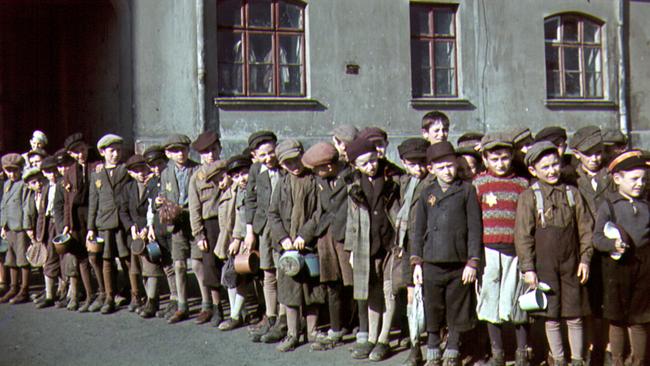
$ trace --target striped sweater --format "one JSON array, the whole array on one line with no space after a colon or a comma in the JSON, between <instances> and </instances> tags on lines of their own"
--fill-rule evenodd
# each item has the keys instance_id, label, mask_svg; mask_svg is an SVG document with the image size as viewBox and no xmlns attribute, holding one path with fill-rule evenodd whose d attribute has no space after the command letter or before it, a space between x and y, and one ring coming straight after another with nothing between
<instances>
[{"instance_id":1,"label":"striped sweater","mask_svg":"<svg viewBox=\"0 0 650 366\"><path fill-rule=\"evenodd\" d=\"M485 245L496 244L514 244L514 233L517 204L519 196L529 185L528 181L524 178L515 176L514 174L502 177L498 177L487 171L480 174L472 181L477 191L477 195L481 204L483 227L483 242Z\"/></svg>"}]
</instances>

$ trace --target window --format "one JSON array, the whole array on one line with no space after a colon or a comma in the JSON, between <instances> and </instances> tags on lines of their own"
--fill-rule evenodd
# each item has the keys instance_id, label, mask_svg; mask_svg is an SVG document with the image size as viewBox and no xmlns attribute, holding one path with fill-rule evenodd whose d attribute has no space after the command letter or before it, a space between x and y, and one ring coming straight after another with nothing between
<instances>
[{"instance_id":1,"label":"window","mask_svg":"<svg viewBox=\"0 0 650 366\"><path fill-rule=\"evenodd\" d=\"M550 17L545 20L545 48L547 91L548 99L596 99L603 98L602 47L602 24L579 15L570 14Z\"/></svg>"},{"instance_id":2,"label":"window","mask_svg":"<svg viewBox=\"0 0 650 366\"><path fill-rule=\"evenodd\" d=\"M232 97L240 96L263 97L299 97L305 95L305 6L302 2L286 0L218 0L217 5L218 41L218 70L219 96Z\"/></svg>"},{"instance_id":3,"label":"window","mask_svg":"<svg viewBox=\"0 0 650 366\"><path fill-rule=\"evenodd\" d=\"M410 10L412 93L414 97L457 97L456 35L456 8L451 6L445 6L422 4L412 4Z\"/></svg>"}]
</instances>

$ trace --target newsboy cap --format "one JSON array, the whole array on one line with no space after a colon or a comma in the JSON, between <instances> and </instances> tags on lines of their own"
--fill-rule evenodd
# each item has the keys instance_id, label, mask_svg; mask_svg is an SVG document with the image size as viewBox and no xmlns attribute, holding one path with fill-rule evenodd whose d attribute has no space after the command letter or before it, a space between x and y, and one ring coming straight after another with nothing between
<instances>
[{"instance_id":1,"label":"newsboy cap","mask_svg":"<svg viewBox=\"0 0 650 366\"><path fill-rule=\"evenodd\" d=\"M67 137L64 141L64 148L67 150L71 150L75 147L80 144L85 144L82 133L74 133Z\"/></svg>"},{"instance_id":2,"label":"newsboy cap","mask_svg":"<svg viewBox=\"0 0 650 366\"><path fill-rule=\"evenodd\" d=\"M54 171L56 170L58 165L56 156L48 156L43 159L41 163L41 170L46 171Z\"/></svg>"},{"instance_id":3,"label":"newsboy cap","mask_svg":"<svg viewBox=\"0 0 650 366\"><path fill-rule=\"evenodd\" d=\"M191 147L195 150L200 153L207 150L216 143L220 144L220 140L219 136L216 132L212 131L206 131L201 133L193 143L192 141Z\"/></svg>"},{"instance_id":4,"label":"newsboy cap","mask_svg":"<svg viewBox=\"0 0 650 366\"><path fill-rule=\"evenodd\" d=\"M362 137L356 137L351 143L346 146L346 152L349 162L353 163L359 157L367 153L376 153L377 151L374 143L367 139Z\"/></svg>"},{"instance_id":5,"label":"newsboy cap","mask_svg":"<svg viewBox=\"0 0 650 366\"><path fill-rule=\"evenodd\" d=\"M492 150L496 148L508 148L513 149L513 144L511 138L507 133L499 132L494 133L489 133L484 136L481 140L479 147L481 152Z\"/></svg>"},{"instance_id":6,"label":"newsboy cap","mask_svg":"<svg viewBox=\"0 0 650 366\"><path fill-rule=\"evenodd\" d=\"M76 161L67 153L66 149L60 149L54 154L55 160L56 158L57 167L61 166L62 167L68 166L74 164Z\"/></svg>"},{"instance_id":7,"label":"newsboy cap","mask_svg":"<svg viewBox=\"0 0 650 366\"><path fill-rule=\"evenodd\" d=\"M481 140L484 136L484 134L476 132L467 132L459 137L457 140L457 146L460 148L469 146L473 148L477 146L481 141Z\"/></svg>"},{"instance_id":8,"label":"newsboy cap","mask_svg":"<svg viewBox=\"0 0 650 366\"><path fill-rule=\"evenodd\" d=\"M579 129L573 135L570 143L570 147L581 152L586 152L602 144L602 137L601 130L599 127L591 125L592 126L586 126Z\"/></svg>"},{"instance_id":9,"label":"newsboy cap","mask_svg":"<svg viewBox=\"0 0 650 366\"><path fill-rule=\"evenodd\" d=\"M436 143L429 146L426 152L426 158L428 163L434 162L444 158L452 156L456 156L456 152L453 146L450 142L446 141L442 141Z\"/></svg>"},{"instance_id":10,"label":"newsboy cap","mask_svg":"<svg viewBox=\"0 0 650 366\"><path fill-rule=\"evenodd\" d=\"M147 147L143 153L144 154L142 154L147 164L149 164L157 160L162 159L167 159L165 152L163 147L159 145L152 145L148 147Z\"/></svg>"},{"instance_id":11,"label":"newsboy cap","mask_svg":"<svg viewBox=\"0 0 650 366\"><path fill-rule=\"evenodd\" d=\"M513 145L517 145L529 139L532 140L532 134L529 128L525 127L527 128L523 128L517 129L512 131L511 135L511 139L513 143Z\"/></svg>"},{"instance_id":12,"label":"newsboy cap","mask_svg":"<svg viewBox=\"0 0 650 366\"><path fill-rule=\"evenodd\" d=\"M125 164L125 165L128 170L132 170L138 167L139 166L146 166L146 162L143 156L144 155L136 154L128 158Z\"/></svg>"},{"instance_id":13,"label":"newsboy cap","mask_svg":"<svg viewBox=\"0 0 650 366\"><path fill-rule=\"evenodd\" d=\"M248 139L248 146L251 150L255 150L261 145L268 142L275 143L277 142L277 137L274 132L268 131L258 131L251 134Z\"/></svg>"},{"instance_id":14,"label":"newsboy cap","mask_svg":"<svg viewBox=\"0 0 650 366\"><path fill-rule=\"evenodd\" d=\"M25 170L22 175L22 179L24 182L28 182L33 179L39 179L43 177L43 175L41 169L34 167Z\"/></svg>"},{"instance_id":15,"label":"newsboy cap","mask_svg":"<svg viewBox=\"0 0 650 366\"><path fill-rule=\"evenodd\" d=\"M314 145L304 152L302 159L303 165L310 169L314 167L336 162L338 159L338 153L334 145L328 142L319 142Z\"/></svg>"},{"instance_id":16,"label":"newsboy cap","mask_svg":"<svg viewBox=\"0 0 650 366\"><path fill-rule=\"evenodd\" d=\"M189 137L185 135L181 134L170 134L164 142L163 146L166 151L173 148L182 148L189 147L191 141Z\"/></svg>"},{"instance_id":17,"label":"newsboy cap","mask_svg":"<svg viewBox=\"0 0 650 366\"><path fill-rule=\"evenodd\" d=\"M19 154L15 153L9 153L2 156L1 161L3 169L4 168L9 168L22 169L24 165L25 162L23 157Z\"/></svg>"},{"instance_id":18,"label":"newsboy cap","mask_svg":"<svg viewBox=\"0 0 650 366\"><path fill-rule=\"evenodd\" d=\"M414 160L422 160L426 159L426 153L427 149L430 145L428 141L423 138L418 137L416 138L410 138L405 140L397 147L399 155L401 159Z\"/></svg>"},{"instance_id":19,"label":"newsboy cap","mask_svg":"<svg viewBox=\"0 0 650 366\"><path fill-rule=\"evenodd\" d=\"M357 127L350 125L341 125L336 127L332 130L331 134L339 140L347 144L352 142L356 138L359 133Z\"/></svg>"},{"instance_id":20,"label":"newsboy cap","mask_svg":"<svg viewBox=\"0 0 650 366\"><path fill-rule=\"evenodd\" d=\"M368 127L363 129L359 132L358 137L367 139L374 143L385 141L388 141L387 134L383 129L376 127Z\"/></svg>"},{"instance_id":21,"label":"newsboy cap","mask_svg":"<svg viewBox=\"0 0 650 366\"><path fill-rule=\"evenodd\" d=\"M622 153L612 160L607 169L612 173L623 171L627 171L631 170L638 169L648 168L648 161L641 150L631 150Z\"/></svg>"},{"instance_id":22,"label":"newsboy cap","mask_svg":"<svg viewBox=\"0 0 650 366\"><path fill-rule=\"evenodd\" d=\"M606 129L601 131L604 146L605 145L627 145L627 138L620 130L616 129Z\"/></svg>"},{"instance_id":23,"label":"newsboy cap","mask_svg":"<svg viewBox=\"0 0 650 366\"><path fill-rule=\"evenodd\" d=\"M122 144L123 142L123 138L117 135L113 134L106 134L98 140L97 144L97 148L100 150L108 147L114 144Z\"/></svg>"},{"instance_id":24,"label":"newsboy cap","mask_svg":"<svg viewBox=\"0 0 650 366\"><path fill-rule=\"evenodd\" d=\"M249 168L252 164L252 160L249 153L248 155L241 154L239 155L235 155L228 159L227 167L228 173L233 173L239 170Z\"/></svg>"},{"instance_id":25,"label":"newsboy cap","mask_svg":"<svg viewBox=\"0 0 650 366\"><path fill-rule=\"evenodd\" d=\"M221 173L225 173L227 172L228 162L227 160L217 160L207 165L206 170L206 176L205 174L206 180L207 180L211 179Z\"/></svg>"},{"instance_id":26,"label":"newsboy cap","mask_svg":"<svg viewBox=\"0 0 650 366\"><path fill-rule=\"evenodd\" d=\"M544 141L549 141L558 146L563 142L567 141L567 134L565 129L561 127L557 126L550 126L544 128L538 132L535 136L535 142Z\"/></svg>"},{"instance_id":27,"label":"newsboy cap","mask_svg":"<svg viewBox=\"0 0 650 366\"><path fill-rule=\"evenodd\" d=\"M302 145L299 141L295 139L290 138L282 141L277 145L275 151L279 161L282 162L289 159L294 158L300 157L304 151Z\"/></svg>"},{"instance_id":28,"label":"newsboy cap","mask_svg":"<svg viewBox=\"0 0 650 366\"><path fill-rule=\"evenodd\" d=\"M533 165L548 152L552 151L559 155L558 149L556 145L549 141L541 141L533 144L528 150L524 158L524 162L528 167Z\"/></svg>"}]
</instances>

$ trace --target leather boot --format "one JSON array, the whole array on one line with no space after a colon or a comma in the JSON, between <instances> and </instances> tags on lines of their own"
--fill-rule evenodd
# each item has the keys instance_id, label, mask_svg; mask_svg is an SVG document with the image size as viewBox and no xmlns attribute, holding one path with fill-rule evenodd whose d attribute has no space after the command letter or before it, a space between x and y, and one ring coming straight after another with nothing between
<instances>
[{"instance_id":1,"label":"leather boot","mask_svg":"<svg viewBox=\"0 0 650 366\"><path fill-rule=\"evenodd\" d=\"M271 327L267 333L261 336L260 340L264 343L276 343L282 341L286 337L287 333L287 322L286 315L284 315L279 317L278 321Z\"/></svg>"},{"instance_id":2,"label":"leather boot","mask_svg":"<svg viewBox=\"0 0 650 366\"><path fill-rule=\"evenodd\" d=\"M157 310L158 312L159 303L158 299L153 299L149 298L143 309L140 313L141 317L146 319L153 318L156 314Z\"/></svg>"},{"instance_id":3,"label":"leather boot","mask_svg":"<svg viewBox=\"0 0 650 366\"><path fill-rule=\"evenodd\" d=\"M4 294L0 299L0 303L6 303L10 301L13 297L17 295L18 291L18 290L17 286L15 286L11 285L9 291Z\"/></svg>"},{"instance_id":4,"label":"leather boot","mask_svg":"<svg viewBox=\"0 0 650 366\"><path fill-rule=\"evenodd\" d=\"M142 302L137 292L132 292L131 295L131 300L127 310L130 312L135 312L138 308L142 307Z\"/></svg>"},{"instance_id":5,"label":"leather boot","mask_svg":"<svg viewBox=\"0 0 650 366\"><path fill-rule=\"evenodd\" d=\"M29 295L29 291L27 287L21 287L20 291L12 298L9 301L10 304L20 304L25 303L30 301Z\"/></svg>"}]
</instances>

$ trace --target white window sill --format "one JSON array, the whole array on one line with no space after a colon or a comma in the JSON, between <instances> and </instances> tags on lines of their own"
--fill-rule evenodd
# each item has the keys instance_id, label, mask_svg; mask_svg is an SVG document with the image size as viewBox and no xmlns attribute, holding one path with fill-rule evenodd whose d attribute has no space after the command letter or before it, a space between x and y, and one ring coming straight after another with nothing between
<instances>
[{"instance_id":1,"label":"white window sill","mask_svg":"<svg viewBox=\"0 0 650 366\"><path fill-rule=\"evenodd\" d=\"M604 110L615 109L619 107L615 102L607 100L599 99L545 99L545 106L550 109L606 109Z\"/></svg>"},{"instance_id":2,"label":"white window sill","mask_svg":"<svg viewBox=\"0 0 650 366\"><path fill-rule=\"evenodd\" d=\"M413 98L410 102L411 107L416 109L420 109L443 108L470 109L474 109L475 107L469 100L461 98Z\"/></svg>"},{"instance_id":3,"label":"white window sill","mask_svg":"<svg viewBox=\"0 0 650 366\"><path fill-rule=\"evenodd\" d=\"M315 99L295 97L216 97L214 101L215 106L221 109L228 110L248 110L252 109L259 110L323 110L327 108L322 103Z\"/></svg>"}]
</instances>

